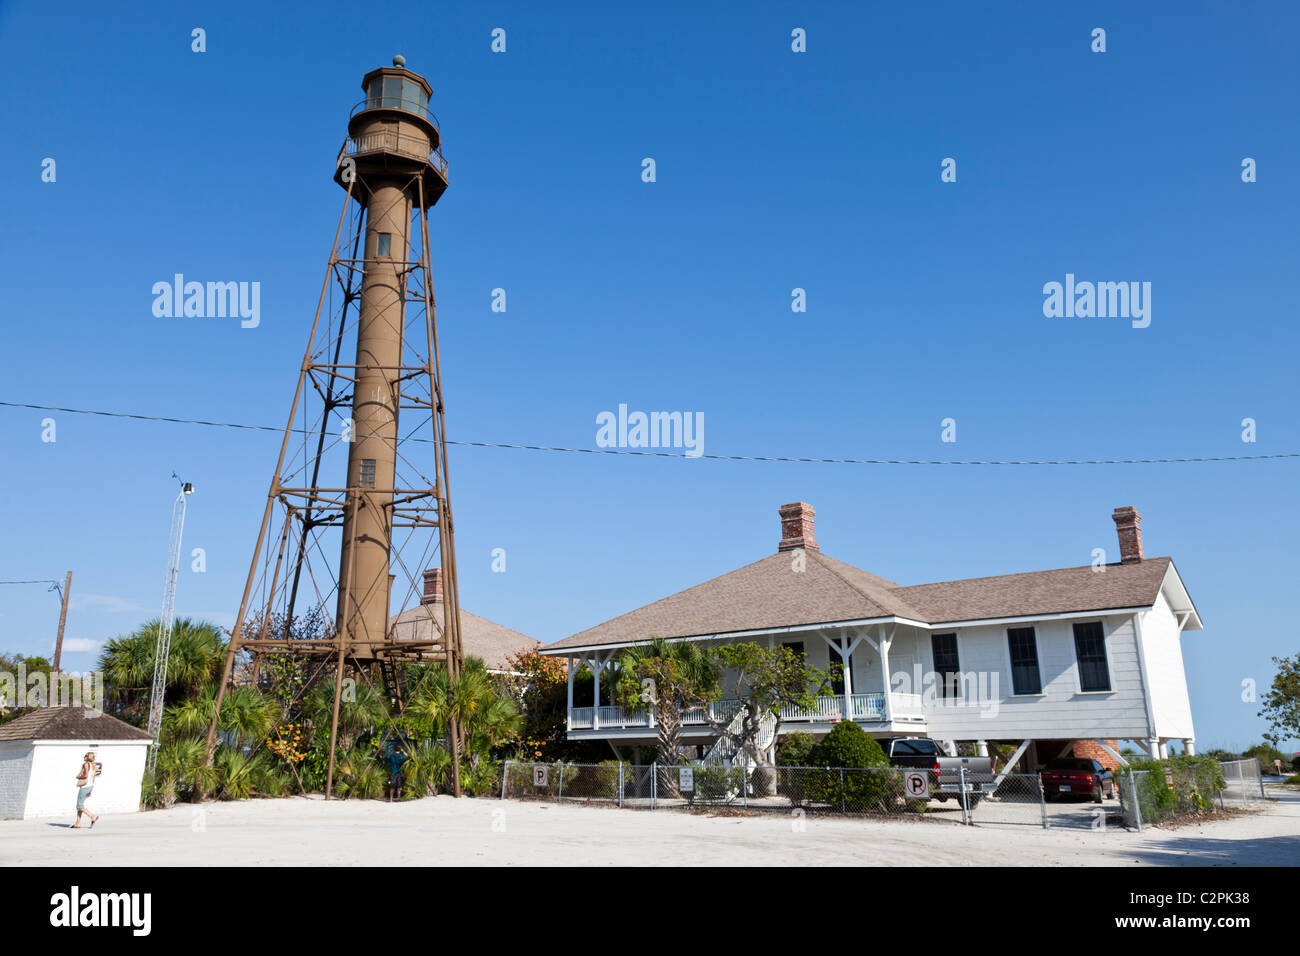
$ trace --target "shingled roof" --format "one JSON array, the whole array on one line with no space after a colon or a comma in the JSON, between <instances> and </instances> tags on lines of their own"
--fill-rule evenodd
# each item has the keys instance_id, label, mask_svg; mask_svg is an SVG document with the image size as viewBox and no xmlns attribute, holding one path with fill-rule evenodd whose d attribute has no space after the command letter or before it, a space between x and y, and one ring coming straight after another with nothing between
<instances>
[{"instance_id":1,"label":"shingled roof","mask_svg":"<svg viewBox=\"0 0 1300 956\"><path fill-rule=\"evenodd\" d=\"M81 741L151 741L151 735L144 730L102 713L82 706L57 706L37 709L0 726L0 742L34 740Z\"/></svg>"},{"instance_id":2,"label":"shingled roof","mask_svg":"<svg viewBox=\"0 0 1300 956\"><path fill-rule=\"evenodd\" d=\"M1089 566L942 582L900 588L899 592L921 611L919 619L934 624L970 620L1149 606L1154 602L1171 562L1170 557L1155 557L1128 564L1110 564L1101 568Z\"/></svg>"},{"instance_id":3,"label":"shingled roof","mask_svg":"<svg viewBox=\"0 0 1300 956\"><path fill-rule=\"evenodd\" d=\"M898 618L933 625L956 622L1152 606L1172 564L1169 557L1149 558L1098 567L1088 566L903 586L821 554L811 534L811 508L804 506L805 535L784 538L781 550L758 561L622 615L547 646L546 650L628 644L654 637L679 638L779 629L786 627Z\"/></svg>"},{"instance_id":4,"label":"shingled roof","mask_svg":"<svg viewBox=\"0 0 1300 956\"><path fill-rule=\"evenodd\" d=\"M462 649L465 656L478 658L491 670L506 670L508 659L525 650L532 650L541 646L541 642L524 634L469 612L461 608ZM393 623L397 640L429 640L431 632L441 638L442 630L442 606L422 604L399 614Z\"/></svg>"}]
</instances>

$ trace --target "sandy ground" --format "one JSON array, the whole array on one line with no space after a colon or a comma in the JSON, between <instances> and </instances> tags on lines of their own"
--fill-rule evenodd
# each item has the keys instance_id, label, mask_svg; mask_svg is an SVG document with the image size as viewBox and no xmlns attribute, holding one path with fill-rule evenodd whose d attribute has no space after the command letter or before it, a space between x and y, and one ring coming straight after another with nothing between
<instances>
[{"instance_id":1,"label":"sandy ground","mask_svg":"<svg viewBox=\"0 0 1300 956\"><path fill-rule=\"evenodd\" d=\"M67 821L0 821L0 866L182 865L673 865L940 865L1086 866L1097 865L1300 865L1300 793L1269 788L1278 800L1259 813L1172 829L1149 828L1139 833L1112 826L1104 830L996 825L965 827L943 822L893 822L808 818L803 827L787 815L723 816L443 797L390 805L382 802L331 802L302 798L177 806L165 811L104 817L93 830L70 831Z\"/></svg>"}]
</instances>

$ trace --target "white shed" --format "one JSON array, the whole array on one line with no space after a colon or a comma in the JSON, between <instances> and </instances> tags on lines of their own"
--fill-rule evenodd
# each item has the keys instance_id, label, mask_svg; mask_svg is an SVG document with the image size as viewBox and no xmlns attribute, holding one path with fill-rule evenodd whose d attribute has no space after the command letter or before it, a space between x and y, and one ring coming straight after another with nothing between
<instances>
[{"instance_id":1,"label":"white shed","mask_svg":"<svg viewBox=\"0 0 1300 956\"><path fill-rule=\"evenodd\" d=\"M84 753L93 750L101 769L87 807L97 814L139 811L142 780L150 738L148 732L95 710L80 706L43 707L0 726L0 819L22 819L42 817L75 817L77 792L76 779Z\"/></svg>"}]
</instances>

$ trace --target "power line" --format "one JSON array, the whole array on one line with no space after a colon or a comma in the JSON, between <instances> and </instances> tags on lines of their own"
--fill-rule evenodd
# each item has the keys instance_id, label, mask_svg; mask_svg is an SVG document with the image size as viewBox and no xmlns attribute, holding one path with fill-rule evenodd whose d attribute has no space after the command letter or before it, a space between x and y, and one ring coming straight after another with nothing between
<instances>
[{"instance_id":1,"label":"power line","mask_svg":"<svg viewBox=\"0 0 1300 956\"><path fill-rule=\"evenodd\" d=\"M972 460L877 459L723 455L707 454L692 455L682 452L604 448L578 448L525 444L472 441L459 441L448 439L447 445L585 454L765 462L875 465L938 465L1037 466L1149 464L1196 463L1269 460L1300 458L1300 452L1252 455L1115 459ZM0 406L146 421L282 433L283 429L279 427L72 408L0 401ZM295 428L292 432L300 434L314 434L314 430ZM433 439L411 437L403 440L426 443Z\"/></svg>"},{"instance_id":2,"label":"power line","mask_svg":"<svg viewBox=\"0 0 1300 956\"><path fill-rule=\"evenodd\" d=\"M46 584L59 585L58 581L51 579L45 580L13 581L0 581L0 585L16 585L39 584Z\"/></svg>"}]
</instances>

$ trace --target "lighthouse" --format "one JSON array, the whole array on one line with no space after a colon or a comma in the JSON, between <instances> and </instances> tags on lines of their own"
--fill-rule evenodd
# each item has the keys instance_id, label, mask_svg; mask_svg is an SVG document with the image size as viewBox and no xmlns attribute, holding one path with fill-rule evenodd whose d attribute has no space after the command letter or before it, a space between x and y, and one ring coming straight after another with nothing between
<instances>
[{"instance_id":1,"label":"lighthouse","mask_svg":"<svg viewBox=\"0 0 1300 956\"><path fill-rule=\"evenodd\" d=\"M302 677L294 700L332 677L333 695L326 797L331 795L345 675L383 684L398 718L406 708L403 686L411 664L442 666L447 670L452 791L459 796L459 764L464 742L454 704L454 687L463 662L436 310L433 296L428 217L448 185L438 121L429 108L432 88L397 55L391 66L372 70L362 79L363 98L352 110L333 178L346 192L265 505L208 730L207 763L213 765L221 709L239 657L252 660L244 679L256 682L263 659L289 657ZM439 606L424 605L435 626L400 639L389 620L392 609L418 602L425 572L436 555L443 584Z\"/></svg>"},{"instance_id":2,"label":"lighthouse","mask_svg":"<svg viewBox=\"0 0 1300 956\"><path fill-rule=\"evenodd\" d=\"M336 170L336 180L364 207L363 260L353 265L362 271L355 357L355 384L346 436L350 442L345 486L352 505L344 513L336 622L359 660L379 655L379 646L386 643L392 597L390 572L398 431L401 408L400 384L407 374L420 371L402 367L409 274L415 265L409 233L413 209L428 210L447 188L447 166L440 153L440 130L428 104L433 90L425 78L407 69L403 57L395 56L392 66L369 71L361 82L365 97L353 110L348 127L348 141Z\"/></svg>"}]
</instances>

